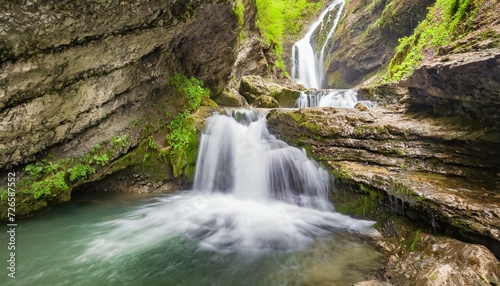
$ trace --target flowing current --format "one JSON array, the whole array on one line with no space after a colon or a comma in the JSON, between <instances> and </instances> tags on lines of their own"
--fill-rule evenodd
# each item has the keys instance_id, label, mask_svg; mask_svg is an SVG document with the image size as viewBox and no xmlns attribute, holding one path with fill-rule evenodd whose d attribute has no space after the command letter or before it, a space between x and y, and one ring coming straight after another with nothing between
<instances>
[{"instance_id":1,"label":"flowing current","mask_svg":"<svg viewBox=\"0 0 500 286\"><path fill-rule=\"evenodd\" d=\"M302 92L295 105L296 108L317 107L353 108L359 102L369 108L374 106L370 101L358 101L357 92L351 89L325 89L325 70L324 66L325 58L330 51L337 26L341 17L346 0L335 0L321 14L315 22L310 27L305 36L293 45L292 50L292 75L294 83L301 84L310 90Z\"/></svg>"},{"instance_id":2,"label":"flowing current","mask_svg":"<svg viewBox=\"0 0 500 286\"><path fill-rule=\"evenodd\" d=\"M354 219L334 212L327 198L330 181L327 172L308 158L303 150L289 146L269 133L264 115L251 111L238 111L234 116L214 115L210 118L206 130L201 139L194 186L194 190L162 198L156 202L133 212L123 218L106 222L107 232L92 242L80 259L84 260L94 257L110 259L152 247L171 237L180 236L196 242L200 249L227 253L242 252L264 253L270 251L290 251L302 249L318 237L336 230L371 234L373 222Z\"/></svg>"},{"instance_id":3,"label":"flowing current","mask_svg":"<svg viewBox=\"0 0 500 286\"><path fill-rule=\"evenodd\" d=\"M324 68L323 64L325 59L325 52L329 52L328 48L334 34L345 4L345 0L335 0L321 14L317 20L313 23L304 37L293 45L292 50L292 75L295 83L302 84L307 88L314 88L316 89L323 88L324 74ZM316 42L317 37L322 40Z\"/></svg>"}]
</instances>

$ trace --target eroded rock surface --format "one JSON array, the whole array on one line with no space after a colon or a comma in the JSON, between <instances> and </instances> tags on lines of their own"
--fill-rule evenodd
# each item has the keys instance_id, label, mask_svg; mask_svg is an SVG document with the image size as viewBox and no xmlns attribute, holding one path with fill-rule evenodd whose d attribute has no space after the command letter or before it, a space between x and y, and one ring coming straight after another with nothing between
<instances>
[{"instance_id":1,"label":"eroded rock surface","mask_svg":"<svg viewBox=\"0 0 500 286\"><path fill-rule=\"evenodd\" d=\"M26 5L15 2L3 1L0 8L0 169L28 162L36 155L50 147L73 139L86 130L106 125L107 120L112 115L126 109L133 113L133 108L159 98L150 96L164 87L170 77L176 72L200 78L217 94L226 85L236 57L238 30L238 23L231 3L210 1L164 1L142 0L133 2L33 1ZM129 123L137 116L129 116L122 125Z\"/></svg>"},{"instance_id":2,"label":"eroded rock surface","mask_svg":"<svg viewBox=\"0 0 500 286\"><path fill-rule=\"evenodd\" d=\"M306 148L311 155L330 167L336 177L343 180L365 185L381 191L384 195L384 203L401 214L439 229L457 233L464 239L482 243L498 255L500 254L500 179L497 174L500 173L500 155L497 147L500 141L498 130L487 128L475 128L458 121L454 122L441 119L434 119L378 108L363 112L357 110L326 108L319 109L302 109L295 111L272 111L268 116L269 129L280 138L294 145Z\"/></svg>"},{"instance_id":3,"label":"eroded rock surface","mask_svg":"<svg viewBox=\"0 0 500 286\"><path fill-rule=\"evenodd\" d=\"M487 50L448 55L426 63L417 69L413 73L403 85L408 87L410 95L409 100L410 107L419 110L429 110L440 115L448 115L457 114L481 120L487 125L495 124L500 119L500 47Z\"/></svg>"}]
</instances>

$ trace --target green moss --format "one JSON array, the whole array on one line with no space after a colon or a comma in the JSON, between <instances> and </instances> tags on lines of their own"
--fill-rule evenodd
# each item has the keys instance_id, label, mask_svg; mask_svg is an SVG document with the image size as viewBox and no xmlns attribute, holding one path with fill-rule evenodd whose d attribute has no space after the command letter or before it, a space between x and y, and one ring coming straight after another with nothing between
<instances>
[{"instance_id":1,"label":"green moss","mask_svg":"<svg viewBox=\"0 0 500 286\"><path fill-rule=\"evenodd\" d=\"M30 193L32 194L35 199L38 199L45 196L56 196L62 192L68 192L70 189L66 181L66 172L62 171L48 177L41 181L36 182L31 185Z\"/></svg>"},{"instance_id":2,"label":"green moss","mask_svg":"<svg viewBox=\"0 0 500 286\"><path fill-rule=\"evenodd\" d=\"M375 135L379 135L387 133L384 127L385 126L374 125L359 125L354 128L354 134L359 135L357 136Z\"/></svg>"},{"instance_id":3,"label":"green moss","mask_svg":"<svg viewBox=\"0 0 500 286\"><path fill-rule=\"evenodd\" d=\"M452 41L463 37L471 31L472 23L483 1L484 0L437 0L434 6L429 9L426 19L419 24L415 30L413 35L399 39L399 44L396 49L396 53L389 65L387 73L382 81L390 82L401 80L404 76L409 75L424 59L423 54L425 50L431 49L435 49L449 45Z\"/></svg>"},{"instance_id":4,"label":"green moss","mask_svg":"<svg viewBox=\"0 0 500 286\"><path fill-rule=\"evenodd\" d=\"M244 4L242 0L236 0L234 11L238 21L239 38L241 41L244 37L243 31L244 21L244 13L245 9Z\"/></svg>"},{"instance_id":5,"label":"green moss","mask_svg":"<svg viewBox=\"0 0 500 286\"><path fill-rule=\"evenodd\" d=\"M337 212L354 216L361 218L373 218L377 216L377 210L381 204L380 193L376 190L370 187L363 184L360 184L354 189L340 191L335 197L334 200L335 204L335 208Z\"/></svg>"},{"instance_id":6,"label":"green moss","mask_svg":"<svg viewBox=\"0 0 500 286\"><path fill-rule=\"evenodd\" d=\"M334 177L336 180L340 180L345 181L352 179L351 178L348 171L344 168L341 166L337 166L336 168L332 168L331 173Z\"/></svg>"}]
</instances>

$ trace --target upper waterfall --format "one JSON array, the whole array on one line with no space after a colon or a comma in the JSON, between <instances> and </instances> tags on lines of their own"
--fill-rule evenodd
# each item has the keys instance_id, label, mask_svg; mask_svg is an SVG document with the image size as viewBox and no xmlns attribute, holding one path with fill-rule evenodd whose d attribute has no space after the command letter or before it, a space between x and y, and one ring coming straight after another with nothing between
<instances>
[{"instance_id":1,"label":"upper waterfall","mask_svg":"<svg viewBox=\"0 0 500 286\"><path fill-rule=\"evenodd\" d=\"M345 0L336 0L323 11L317 20L313 23L304 37L293 45L292 50L292 75L294 83L302 84L308 88L322 88L324 84L324 68L323 64L325 59L325 53L334 34L345 4ZM320 40L315 41L315 37L319 37Z\"/></svg>"}]
</instances>

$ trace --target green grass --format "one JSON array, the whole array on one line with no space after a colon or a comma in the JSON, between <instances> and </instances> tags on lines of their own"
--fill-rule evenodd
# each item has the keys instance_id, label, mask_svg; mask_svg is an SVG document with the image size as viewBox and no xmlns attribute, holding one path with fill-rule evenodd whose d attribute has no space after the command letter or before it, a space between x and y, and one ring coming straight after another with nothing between
<instances>
[{"instance_id":1,"label":"green grass","mask_svg":"<svg viewBox=\"0 0 500 286\"><path fill-rule=\"evenodd\" d=\"M436 51L440 47L450 45L454 40L459 39L465 36L471 31L472 23L483 1L484 0L437 0L434 6L430 8L425 20L418 25L412 35L399 39L399 44L396 49L396 53L389 65L388 70L383 80L385 82L395 82L412 73L424 59L424 50Z\"/></svg>"},{"instance_id":2,"label":"green grass","mask_svg":"<svg viewBox=\"0 0 500 286\"><path fill-rule=\"evenodd\" d=\"M277 59L275 66L282 70L283 74L287 76L286 70L286 66L283 61L282 57L284 40L288 36L296 36L301 32L305 25L299 19L311 16L319 10L324 5L324 0L320 1L316 3L305 0L256 0L257 10L257 17L256 26L262 31L264 39L264 43L274 48L274 52Z\"/></svg>"}]
</instances>

